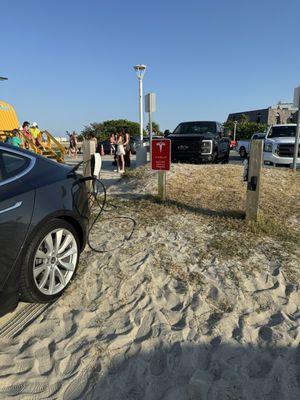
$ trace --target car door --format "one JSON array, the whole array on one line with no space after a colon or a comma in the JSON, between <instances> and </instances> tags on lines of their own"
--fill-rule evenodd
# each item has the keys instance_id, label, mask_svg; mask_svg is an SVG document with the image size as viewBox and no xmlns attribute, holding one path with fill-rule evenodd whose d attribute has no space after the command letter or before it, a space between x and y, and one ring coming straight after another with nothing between
<instances>
[{"instance_id":1,"label":"car door","mask_svg":"<svg viewBox=\"0 0 300 400\"><path fill-rule=\"evenodd\" d=\"M23 185L22 177L29 173L33 167L35 162L35 158L20 152L12 150L6 147L2 149L0 145L0 292L3 287L10 272L14 266L23 245L31 220L34 205L35 191L33 186Z\"/></svg>"}]
</instances>

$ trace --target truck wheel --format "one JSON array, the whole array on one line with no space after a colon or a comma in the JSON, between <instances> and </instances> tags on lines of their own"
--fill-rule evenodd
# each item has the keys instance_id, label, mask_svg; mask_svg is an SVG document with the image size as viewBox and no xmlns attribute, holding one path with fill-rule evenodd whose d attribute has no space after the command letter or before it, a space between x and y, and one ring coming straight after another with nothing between
<instances>
[{"instance_id":1,"label":"truck wheel","mask_svg":"<svg viewBox=\"0 0 300 400\"><path fill-rule=\"evenodd\" d=\"M217 164L219 162L218 157L218 152L216 151L215 150L212 156L212 162L213 164Z\"/></svg>"},{"instance_id":2,"label":"truck wheel","mask_svg":"<svg viewBox=\"0 0 300 400\"><path fill-rule=\"evenodd\" d=\"M241 147L239 153L241 158L245 159L247 157L247 153L245 148L243 147Z\"/></svg>"}]
</instances>

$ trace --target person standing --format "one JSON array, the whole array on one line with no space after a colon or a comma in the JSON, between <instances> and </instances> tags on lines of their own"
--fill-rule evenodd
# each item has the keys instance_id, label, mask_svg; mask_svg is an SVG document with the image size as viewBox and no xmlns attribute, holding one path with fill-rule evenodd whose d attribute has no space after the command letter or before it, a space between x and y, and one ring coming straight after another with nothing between
<instances>
[{"instance_id":1,"label":"person standing","mask_svg":"<svg viewBox=\"0 0 300 400\"><path fill-rule=\"evenodd\" d=\"M124 143L125 155L124 157L125 167L129 167L131 166L130 155L130 135L127 130L126 132L125 130L125 141Z\"/></svg>"},{"instance_id":2,"label":"person standing","mask_svg":"<svg viewBox=\"0 0 300 400\"><path fill-rule=\"evenodd\" d=\"M77 140L75 131L73 131L73 132L70 136L70 143L69 152L71 157L75 156L74 157L76 160L77 156Z\"/></svg>"},{"instance_id":3,"label":"person standing","mask_svg":"<svg viewBox=\"0 0 300 400\"><path fill-rule=\"evenodd\" d=\"M97 148L98 143L97 139L95 135L95 134L92 133L90 136L90 141L93 142L95 147L94 149L95 153ZM101 152L100 153L101 155Z\"/></svg>"},{"instance_id":4,"label":"person standing","mask_svg":"<svg viewBox=\"0 0 300 400\"><path fill-rule=\"evenodd\" d=\"M110 155L116 154L115 153L116 149L115 151L116 141L115 134L112 132L110 135L109 142L110 140Z\"/></svg>"},{"instance_id":5,"label":"person standing","mask_svg":"<svg viewBox=\"0 0 300 400\"><path fill-rule=\"evenodd\" d=\"M125 152L124 145L124 141L122 132L120 131L117 136L117 149L116 153L117 157L118 170L121 174L125 172L125 165L124 158Z\"/></svg>"}]
</instances>

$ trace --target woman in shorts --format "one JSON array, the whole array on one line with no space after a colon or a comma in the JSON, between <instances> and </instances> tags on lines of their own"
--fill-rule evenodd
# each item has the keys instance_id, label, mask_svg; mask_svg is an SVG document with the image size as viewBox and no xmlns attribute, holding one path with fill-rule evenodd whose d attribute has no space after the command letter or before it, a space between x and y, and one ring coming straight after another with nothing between
<instances>
[{"instance_id":1,"label":"woman in shorts","mask_svg":"<svg viewBox=\"0 0 300 400\"><path fill-rule=\"evenodd\" d=\"M124 145L124 141L122 132L119 132L117 136L117 149L116 154L117 156L118 170L121 174L125 172L125 164L124 160L125 152Z\"/></svg>"}]
</instances>

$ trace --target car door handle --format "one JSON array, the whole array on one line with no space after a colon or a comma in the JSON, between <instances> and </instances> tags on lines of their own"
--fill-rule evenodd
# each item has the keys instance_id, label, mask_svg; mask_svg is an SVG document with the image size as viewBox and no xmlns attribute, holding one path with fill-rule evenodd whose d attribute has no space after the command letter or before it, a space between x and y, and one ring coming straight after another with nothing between
<instances>
[{"instance_id":1,"label":"car door handle","mask_svg":"<svg viewBox=\"0 0 300 400\"><path fill-rule=\"evenodd\" d=\"M4 209L0 209L0 214L13 210L21 206L23 202L21 201L20 201L16 203L12 206Z\"/></svg>"}]
</instances>

